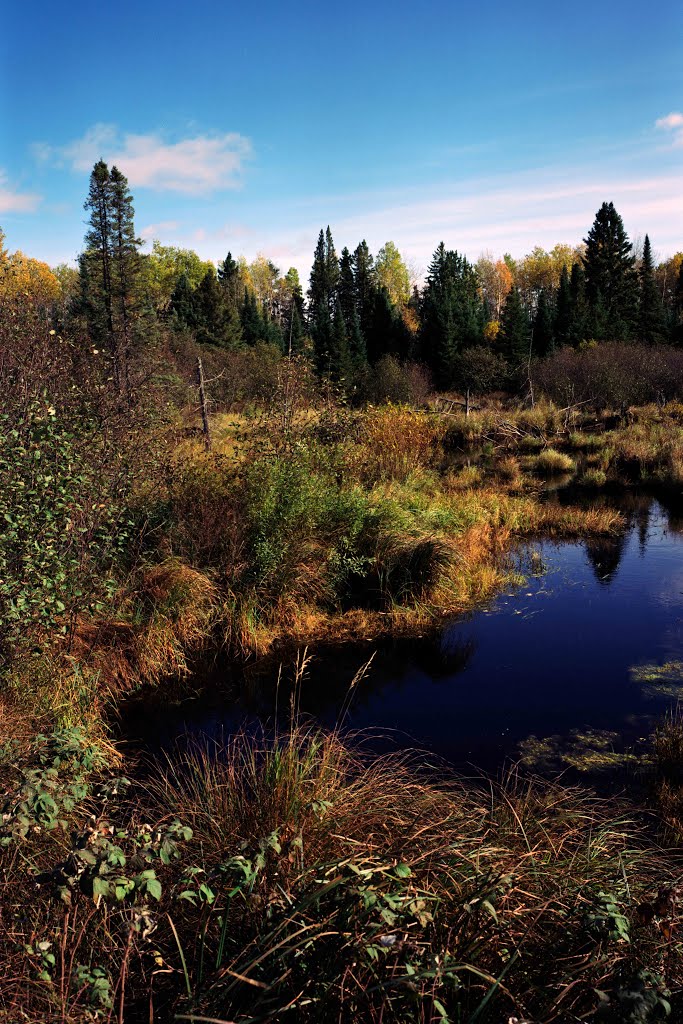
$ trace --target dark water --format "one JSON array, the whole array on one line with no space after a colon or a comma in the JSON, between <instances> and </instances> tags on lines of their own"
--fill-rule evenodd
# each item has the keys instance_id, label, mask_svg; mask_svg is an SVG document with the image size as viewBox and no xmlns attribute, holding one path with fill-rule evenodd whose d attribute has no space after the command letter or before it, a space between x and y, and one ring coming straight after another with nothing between
<instances>
[{"instance_id":1,"label":"dark water","mask_svg":"<svg viewBox=\"0 0 683 1024\"><path fill-rule=\"evenodd\" d=\"M519 753L519 743L531 735L567 737L573 730L611 730L629 742L639 737L683 692L683 518L674 506L645 495L628 494L617 501L629 524L623 536L607 541L567 543L537 542L518 554L528 582L496 597L489 606L446 626L439 637L316 649L299 695L300 707L327 725L335 725L348 696L350 682L360 665L376 652L366 677L354 688L345 726L373 731L372 747L419 746L461 767L470 764L490 770ZM236 676L234 668L215 666L202 681L202 692L174 707L152 710L147 703L131 704L125 714L125 734L150 746L165 746L184 733L216 735L232 731L244 721L272 720L277 706L282 714L289 704L292 664L284 664L281 682L276 688L277 665L269 664Z\"/></svg>"}]
</instances>

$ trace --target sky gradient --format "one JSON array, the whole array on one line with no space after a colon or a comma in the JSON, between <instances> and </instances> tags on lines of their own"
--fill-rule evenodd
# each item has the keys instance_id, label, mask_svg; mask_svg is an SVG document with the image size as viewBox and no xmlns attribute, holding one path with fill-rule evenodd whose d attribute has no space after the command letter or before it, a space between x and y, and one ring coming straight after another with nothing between
<instances>
[{"instance_id":1,"label":"sky gradient","mask_svg":"<svg viewBox=\"0 0 683 1024\"><path fill-rule=\"evenodd\" d=\"M220 261L229 250L251 259L261 250L284 270L293 264L307 277L318 230L329 223L338 250L366 238L373 252L390 238L413 263L424 270L439 240L475 259L484 251L522 256L537 244L579 243L603 200L613 200L632 239L649 233L656 256L663 258L683 249L683 3L664 0L655 5L580 0L571 5L433 2L351 2L242 5L148 0L100 6L78 0L61 9L40 0L6 10L0 41L0 221L8 246L53 264L76 259L85 233L83 204L93 163L102 156L128 176L135 200L137 233L194 249L203 257Z\"/></svg>"}]
</instances>

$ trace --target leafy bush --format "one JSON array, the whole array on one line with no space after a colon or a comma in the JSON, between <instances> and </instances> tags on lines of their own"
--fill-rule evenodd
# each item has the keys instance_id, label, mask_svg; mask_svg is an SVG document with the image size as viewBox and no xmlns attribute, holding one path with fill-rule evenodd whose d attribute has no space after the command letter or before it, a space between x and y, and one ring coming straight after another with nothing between
<instances>
[{"instance_id":1,"label":"leafy bush","mask_svg":"<svg viewBox=\"0 0 683 1024\"><path fill-rule=\"evenodd\" d=\"M427 368L421 364L413 362L401 362L393 356L385 355L373 366L367 372L359 382L357 398L361 401L373 404L379 404L387 402L417 406L424 405L432 388L432 382Z\"/></svg>"},{"instance_id":2,"label":"leafy bush","mask_svg":"<svg viewBox=\"0 0 683 1024\"><path fill-rule=\"evenodd\" d=\"M590 403L599 408L618 408L683 398L683 350L661 345L654 346L634 345L612 342L583 347L577 350L564 348L536 364L534 373L537 383L544 393L563 406L581 402Z\"/></svg>"},{"instance_id":3,"label":"leafy bush","mask_svg":"<svg viewBox=\"0 0 683 1024\"><path fill-rule=\"evenodd\" d=\"M464 391L468 389L475 395L481 395L504 388L509 382L509 367L504 358L492 349L484 346L476 346L465 350L457 357L456 376L458 386Z\"/></svg>"},{"instance_id":4,"label":"leafy bush","mask_svg":"<svg viewBox=\"0 0 683 1024\"><path fill-rule=\"evenodd\" d=\"M45 399L32 403L20 418L0 414L0 665L27 643L34 645L52 634L65 636L69 629L69 613L93 605L107 595L106 571L118 560L124 560L135 537L136 520L126 507L130 482L129 467L103 469L100 459L107 453L100 439L91 435L88 422L75 422Z\"/></svg>"}]
</instances>

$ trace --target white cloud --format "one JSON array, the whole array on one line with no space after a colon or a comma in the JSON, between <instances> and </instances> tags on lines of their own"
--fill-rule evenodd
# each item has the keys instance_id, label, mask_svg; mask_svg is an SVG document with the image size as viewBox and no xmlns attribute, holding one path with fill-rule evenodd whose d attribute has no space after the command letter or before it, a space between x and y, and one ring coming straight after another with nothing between
<instances>
[{"instance_id":1,"label":"white cloud","mask_svg":"<svg viewBox=\"0 0 683 1024\"><path fill-rule=\"evenodd\" d=\"M683 127L683 113L677 112L672 112L664 117L658 119L655 123L657 128L671 129Z\"/></svg>"},{"instance_id":2,"label":"white cloud","mask_svg":"<svg viewBox=\"0 0 683 1024\"><path fill-rule=\"evenodd\" d=\"M168 220L147 225L140 230L139 234L143 240L150 241L161 238L175 232L179 229L180 225L178 221Z\"/></svg>"},{"instance_id":3,"label":"white cloud","mask_svg":"<svg viewBox=\"0 0 683 1024\"><path fill-rule=\"evenodd\" d=\"M156 133L144 134L121 133L114 124L96 124L80 138L62 147L51 147L39 142L32 147L36 159L65 161L74 170L87 173L100 158L117 167L126 175L132 187L163 191L172 191L192 195L203 195L239 187L245 162L251 156L252 147L249 139L237 133L201 135L170 143Z\"/></svg>"},{"instance_id":4,"label":"white cloud","mask_svg":"<svg viewBox=\"0 0 683 1024\"><path fill-rule=\"evenodd\" d=\"M655 125L658 128L673 133L673 146L683 146L683 113L674 110L667 115L656 120Z\"/></svg>"},{"instance_id":5,"label":"white cloud","mask_svg":"<svg viewBox=\"0 0 683 1024\"><path fill-rule=\"evenodd\" d=\"M6 175L0 170L0 214L11 213L29 213L35 211L40 202L42 197L34 193L25 193L17 191L11 187Z\"/></svg>"}]
</instances>

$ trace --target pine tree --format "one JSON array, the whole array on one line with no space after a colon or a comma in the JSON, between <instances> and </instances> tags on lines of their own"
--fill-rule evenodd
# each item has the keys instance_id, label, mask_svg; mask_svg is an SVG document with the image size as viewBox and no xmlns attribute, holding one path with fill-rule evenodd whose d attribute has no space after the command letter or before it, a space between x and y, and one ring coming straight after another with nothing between
<instances>
[{"instance_id":1,"label":"pine tree","mask_svg":"<svg viewBox=\"0 0 683 1024\"><path fill-rule=\"evenodd\" d=\"M339 261L339 271L338 292L339 304L347 332L348 333L357 313L356 290L353 261L351 254L347 247L343 247Z\"/></svg>"},{"instance_id":2,"label":"pine tree","mask_svg":"<svg viewBox=\"0 0 683 1024\"><path fill-rule=\"evenodd\" d=\"M539 293L532 334L532 349L535 356L547 356L554 347L553 313L545 289L541 289Z\"/></svg>"},{"instance_id":3,"label":"pine tree","mask_svg":"<svg viewBox=\"0 0 683 1024\"><path fill-rule=\"evenodd\" d=\"M570 278L571 316L569 343L576 347L588 338L590 325L589 318L589 310L586 295L585 276L583 268L579 262L575 262L572 266ZM596 303L595 310L599 314L601 307L601 299Z\"/></svg>"},{"instance_id":4,"label":"pine tree","mask_svg":"<svg viewBox=\"0 0 683 1024\"><path fill-rule=\"evenodd\" d=\"M228 307L235 310L239 309L242 293L239 265L232 257L231 252L229 252L218 268L217 274L219 282L225 293Z\"/></svg>"},{"instance_id":5,"label":"pine tree","mask_svg":"<svg viewBox=\"0 0 683 1024\"><path fill-rule=\"evenodd\" d=\"M287 300L284 306L282 326L284 348L286 353L292 355L298 355L303 353L305 346L305 312L303 295L298 273L295 268L290 268L285 276L285 283L287 294Z\"/></svg>"},{"instance_id":6,"label":"pine tree","mask_svg":"<svg viewBox=\"0 0 683 1024\"><path fill-rule=\"evenodd\" d=\"M176 324L180 328L194 329L197 325L194 295L187 273L183 272L179 278L172 293L170 303L170 312Z\"/></svg>"},{"instance_id":7,"label":"pine tree","mask_svg":"<svg viewBox=\"0 0 683 1024\"><path fill-rule=\"evenodd\" d=\"M142 265L139 250L142 241L135 235L133 202L125 176L114 165L110 173L112 218L112 253L111 270L113 315L120 353L121 372L126 395L129 390L129 365L131 352L135 339L136 327L141 311L141 291L140 286Z\"/></svg>"},{"instance_id":8,"label":"pine tree","mask_svg":"<svg viewBox=\"0 0 683 1024\"><path fill-rule=\"evenodd\" d=\"M212 269L208 269L193 295L194 316L196 324L196 339L200 344L213 345L221 347L227 347L226 327L227 323L225 297L217 279L216 272Z\"/></svg>"},{"instance_id":9,"label":"pine tree","mask_svg":"<svg viewBox=\"0 0 683 1024\"><path fill-rule=\"evenodd\" d=\"M332 335L334 323L334 313L337 297L337 286L339 278L339 267L329 225L325 233L321 228L314 256L314 261L310 276L308 317L310 333L313 341L315 359L319 374L330 374L332 358Z\"/></svg>"},{"instance_id":10,"label":"pine tree","mask_svg":"<svg viewBox=\"0 0 683 1024\"><path fill-rule=\"evenodd\" d=\"M506 297L502 313L500 338L505 356L513 366L518 366L527 361L529 356L530 340L530 328L529 319L522 302L519 289L514 285Z\"/></svg>"},{"instance_id":11,"label":"pine tree","mask_svg":"<svg viewBox=\"0 0 683 1024\"><path fill-rule=\"evenodd\" d=\"M89 226L85 236L85 248L79 259L82 290L82 300L91 339L96 346L108 350L117 369L115 359L116 355L113 313L112 260L113 238L111 181L108 166L103 160L94 165L90 179L88 196L83 207L90 213Z\"/></svg>"},{"instance_id":12,"label":"pine tree","mask_svg":"<svg viewBox=\"0 0 683 1024\"><path fill-rule=\"evenodd\" d=\"M447 388L453 385L456 376L458 354L463 348L476 344L481 338L481 328L482 322L479 283L476 272L467 259L454 251L446 250L443 241L434 253L428 272L427 284L422 297L420 342L423 358L431 368L438 386Z\"/></svg>"},{"instance_id":13,"label":"pine tree","mask_svg":"<svg viewBox=\"0 0 683 1024\"><path fill-rule=\"evenodd\" d=\"M367 339L373 315L374 299L377 283L373 258L364 239L355 249L352 257L356 302L356 312L359 327L367 349Z\"/></svg>"},{"instance_id":14,"label":"pine tree","mask_svg":"<svg viewBox=\"0 0 683 1024\"><path fill-rule=\"evenodd\" d=\"M348 387L352 386L353 368L349 351L345 324L339 301L337 299L334 311L328 356L328 363L325 372L331 379Z\"/></svg>"},{"instance_id":15,"label":"pine tree","mask_svg":"<svg viewBox=\"0 0 683 1024\"><path fill-rule=\"evenodd\" d=\"M674 301L673 320L672 337L675 344L683 345L683 261L679 267L677 280L674 292Z\"/></svg>"},{"instance_id":16,"label":"pine tree","mask_svg":"<svg viewBox=\"0 0 683 1024\"><path fill-rule=\"evenodd\" d=\"M263 341L266 332L264 326L262 318L259 311L255 294L246 287L244 287L243 300L240 311L240 319L243 339L245 343L250 346L256 345L259 341Z\"/></svg>"},{"instance_id":17,"label":"pine tree","mask_svg":"<svg viewBox=\"0 0 683 1024\"><path fill-rule=\"evenodd\" d=\"M555 341L557 345L565 345L570 344L572 321L572 298L570 288L569 274L566 265L563 265L556 297L555 307L554 330Z\"/></svg>"},{"instance_id":18,"label":"pine tree","mask_svg":"<svg viewBox=\"0 0 683 1024\"><path fill-rule=\"evenodd\" d=\"M638 322L638 331L640 339L648 344L654 344L664 341L666 334L666 323L664 309L660 294L655 281L653 261L649 237L646 233L644 244L642 262L639 275L640 279L640 296Z\"/></svg>"},{"instance_id":19,"label":"pine tree","mask_svg":"<svg viewBox=\"0 0 683 1024\"><path fill-rule=\"evenodd\" d=\"M129 365L141 307L140 280L141 275L140 240L135 236L133 203L125 176L114 166L110 172L106 163L100 160L94 166L90 179L88 196L84 205L90 216L85 239L85 249L79 258L83 307L92 341L108 352L112 361L114 381L120 395L130 401Z\"/></svg>"},{"instance_id":20,"label":"pine tree","mask_svg":"<svg viewBox=\"0 0 683 1024\"><path fill-rule=\"evenodd\" d=\"M586 294L590 306L593 336L598 340L627 338L633 331L637 314L637 277L634 270L635 258L621 218L612 204L604 202L597 213L593 225L585 240L586 250L583 257L586 285Z\"/></svg>"}]
</instances>

